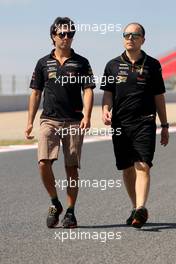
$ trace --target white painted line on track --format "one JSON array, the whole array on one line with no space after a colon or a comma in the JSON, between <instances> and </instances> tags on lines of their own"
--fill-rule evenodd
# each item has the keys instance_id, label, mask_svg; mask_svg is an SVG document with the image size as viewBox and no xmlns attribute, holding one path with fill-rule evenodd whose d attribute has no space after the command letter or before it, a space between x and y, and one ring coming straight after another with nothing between
<instances>
[{"instance_id":1,"label":"white painted line on track","mask_svg":"<svg viewBox=\"0 0 176 264\"><path fill-rule=\"evenodd\" d=\"M37 149L37 144L32 144L34 145L16 145L4 146L0 146L0 153L14 152L19 151L33 149ZM89 136L84 138L84 143L87 143L98 142L111 140L111 136ZM169 130L170 133L175 133L176 131L176 127L170 127ZM159 135L161 131L161 128L157 128L157 130L156 134Z\"/></svg>"}]
</instances>

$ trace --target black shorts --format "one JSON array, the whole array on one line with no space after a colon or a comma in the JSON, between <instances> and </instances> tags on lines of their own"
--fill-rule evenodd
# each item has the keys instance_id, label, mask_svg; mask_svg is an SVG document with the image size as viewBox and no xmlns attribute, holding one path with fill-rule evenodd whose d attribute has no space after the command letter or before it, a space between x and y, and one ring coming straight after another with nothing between
<instances>
[{"instance_id":1,"label":"black shorts","mask_svg":"<svg viewBox=\"0 0 176 264\"><path fill-rule=\"evenodd\" d=\"M122 170L127 168L133 166L135 162L140 161L145 162L150 166L148 167L152 167L152 162L155 150L156 138L156 127L155 120L143 122L134 125L134 124L130 126L121 127L121 135L115 135L115 133L112 137L115 156L117 169Z\"/></svg>"}]
</instances>

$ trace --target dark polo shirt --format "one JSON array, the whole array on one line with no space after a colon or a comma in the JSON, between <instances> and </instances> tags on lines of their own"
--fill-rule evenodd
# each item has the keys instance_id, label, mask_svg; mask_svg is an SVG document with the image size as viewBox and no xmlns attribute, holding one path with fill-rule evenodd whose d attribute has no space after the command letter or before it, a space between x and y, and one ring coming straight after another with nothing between
<instances>
[{"instance_id":1,"label":"dark polo shirt","mask_svg":"<svg viewBox=\"0 0 176 264\"><path fill-rule=\"evenodd\" d=\"M162 76L161 67L159 61L149 56L144 52L142 50L142 58L134 64L130 62L125 51L122 55L115 58L108 62L105 68L104 75L104 80L107 80L101 84L101 90L108 91L112 92L113 98L113 102L112 123L115 125L130 125L140 121L146 116L152 115L156 115L155 96L161 94L165 92L165 88Z\"/></svg>"},{"instance_id":2,"label":"dark polo shirt","mask_svg":"<svg viewBox=\"0 0 176 264\"><path fill-rule=\"evenodd\" d=\"M83 108L82 95L81 91L87 88L95 88L95 84L91 67L87 59L75 53L73 49L71 51L71 57L65 61L63 65L60 64L58 60L54 57L54 50L48 55L40 59L37 64L34 71L30 85L30 88L39 90L44 92L43 111L40 118L47 118L60 121L79 121L84 117L82 112Z\"/></svg>"}]
</instances>

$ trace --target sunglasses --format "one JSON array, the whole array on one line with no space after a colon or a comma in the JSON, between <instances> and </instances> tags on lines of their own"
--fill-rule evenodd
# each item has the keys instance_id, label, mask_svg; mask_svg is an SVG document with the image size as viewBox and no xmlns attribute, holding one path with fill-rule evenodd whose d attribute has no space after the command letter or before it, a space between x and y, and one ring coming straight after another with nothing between
<instances>
[{"instance_id":1,"label":"sunglasses","mask_svg":"<svg viewBox=\"0 0 176 264\"><path fill-rule=\"evenodd\" d=\"M76 32L61 32L56 35L61 39L65 38L67 35L67 38L72 39L70 38L74 38L73 37L75 33Z\"/></svg>"},{"instance_id":2,"label":"sunglasses","mask_svg":"<svg viewBox=\"0 0 176 264\"><path fill-rule=\"evenodd\" d=\"M137 32L125 32L124 31L123 36L127 41L130 37L130 35L132 39L139 39L137 38L142 37L142 34Z\"/></svg>"}]
</instances>

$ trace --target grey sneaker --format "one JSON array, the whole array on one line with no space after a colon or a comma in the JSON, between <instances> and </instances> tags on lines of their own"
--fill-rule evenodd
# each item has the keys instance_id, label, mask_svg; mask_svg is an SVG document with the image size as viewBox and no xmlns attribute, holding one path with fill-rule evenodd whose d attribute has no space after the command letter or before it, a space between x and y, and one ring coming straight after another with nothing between
<instances>
[{"instance_id":1,"label":"grey sneaker","mask_svg":"<svg viewBox=\"0 0 176 264\"><path fill-rule=\"evenodd\" d=\"M53 205L51 206L50 206L48 210L48 214L46 222L48 228L54 228L59 222L59 215L62 213L63 209L62 205L58 208L57 208Z\"/></svg>"}]
</instances>

